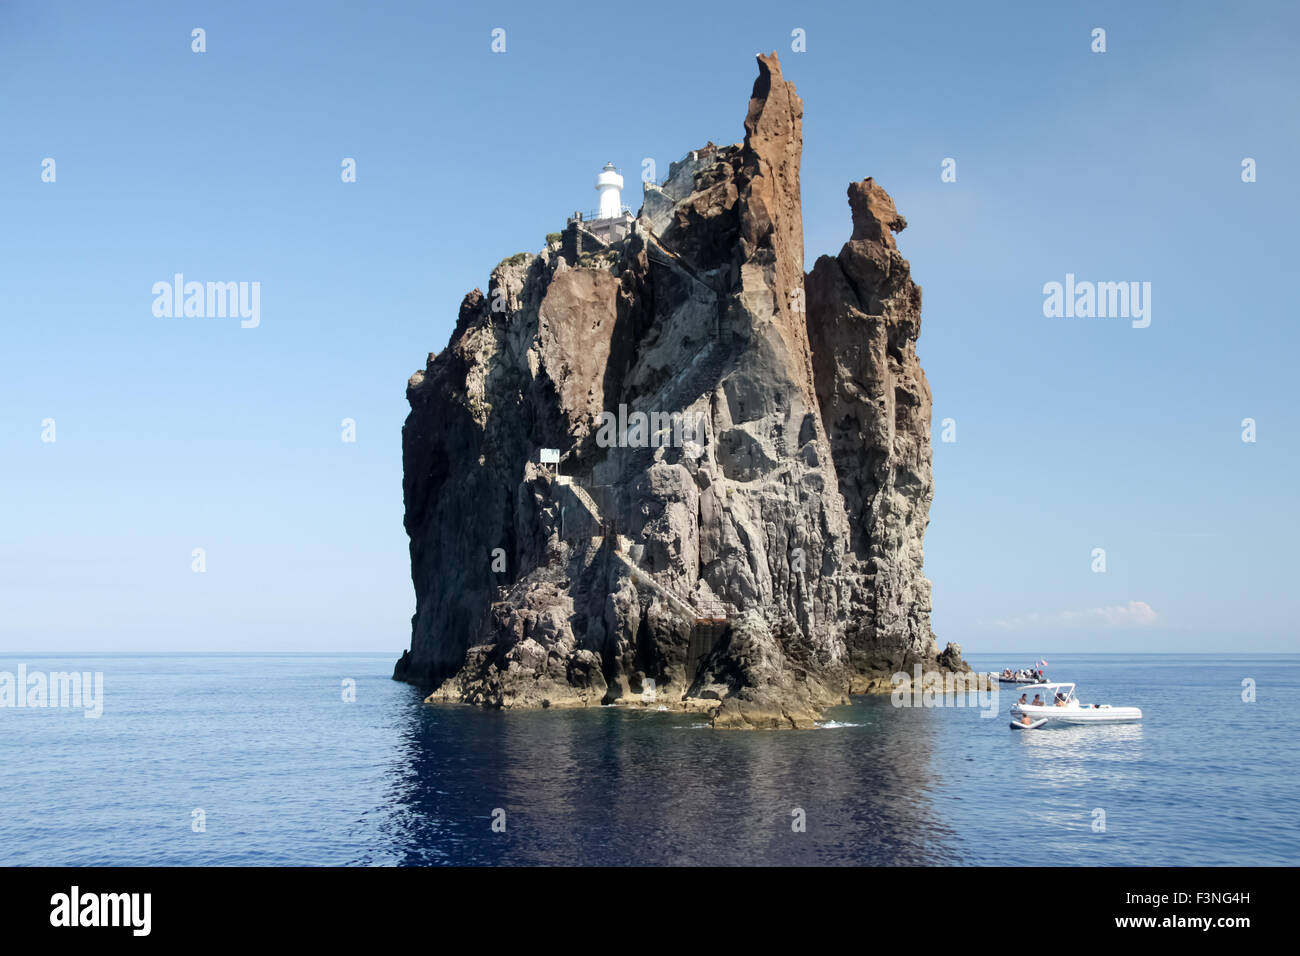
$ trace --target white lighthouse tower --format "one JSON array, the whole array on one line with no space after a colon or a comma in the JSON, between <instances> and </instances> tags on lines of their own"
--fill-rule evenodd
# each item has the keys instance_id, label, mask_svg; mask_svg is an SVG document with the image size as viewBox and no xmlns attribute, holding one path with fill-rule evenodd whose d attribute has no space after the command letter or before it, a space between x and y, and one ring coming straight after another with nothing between
<instances>
[{"instance_id":1,"label":"white lighthouse tower","mask_svg":"<svg viewBox=\"0 0 1300 956\"><path fill-rule=\"evenodd\" d=\"M598 216L599 220L618 218L622 216L621 190L624 184L624 180L611 162L606 164L598 176L595 187L599 194Z\"/></svg>"},{"instance_id":2,"label":"white lighthouse tower","mask_svg":"<svg viewBox=\"0 0 1300 956\"><path fill-rule=\"evenodd\" d=\"M637 218L621 204L621 195L624 179L612 162L606 164L598 174L595 187L599 195L597 210L586 214L575 212L568 220L562 244L566 257L575 261L583 254L605 248L627 237L632 229Z\"/></svg>"}]
</instances>

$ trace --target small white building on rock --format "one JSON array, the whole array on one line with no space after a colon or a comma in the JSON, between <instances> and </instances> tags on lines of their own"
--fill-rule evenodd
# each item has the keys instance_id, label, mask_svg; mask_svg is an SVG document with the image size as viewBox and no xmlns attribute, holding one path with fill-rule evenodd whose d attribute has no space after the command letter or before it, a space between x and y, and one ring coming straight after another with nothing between
<instances>
[{"instance_id":1,"label":"small white building on rock","mask_svg":"<svg viewBox=\"0 0 1300 956\"><path fill-rule=\"evenodd\" d=\"M566 258L574 258L585 253L595 252L623 239L630 233L635 217L630 209L622 204L621 197L624 179L612 162L606 164L597 176L595 187L599 195L597 209L587 213L575 212L568 220L563 237L563 242Z\"/></svg>"}]
</instances>

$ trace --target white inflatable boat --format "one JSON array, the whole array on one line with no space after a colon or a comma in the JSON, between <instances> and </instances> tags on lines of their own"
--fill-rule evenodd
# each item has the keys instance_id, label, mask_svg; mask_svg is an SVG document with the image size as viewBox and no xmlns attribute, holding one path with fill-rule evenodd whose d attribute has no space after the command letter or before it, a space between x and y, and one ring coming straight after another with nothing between
<instances>
[{"instance_id":1,"label":"white inflatable boat","mask_svg":"<svg viewBox=\"0 0 1300 956\"><path fill-rule=\"evenodd\" d=\"M1115 723L1133 722L1142 720L1142 711L1136 707L1105 704L1083 704L1075 697L1075 683L1041 683L1023 687L1022 692L1029 702L1013 704L1010 713L1014 721L1027 714L1033 722L1043 720L1050 725Z\"/></svg>"},{"instance_id":2,"label":"white inflatable boat","mask_svg":"<svg viewBox=\"0 0 1300 956\"><path fill-rule=\"evenodd\" d=\"M1026 723L1020 720L1011 720L1010 725L1011 729L1024 730L1040 729L1047 724L1047 718L1042 718Z\"/></svg>"}]
</instances>

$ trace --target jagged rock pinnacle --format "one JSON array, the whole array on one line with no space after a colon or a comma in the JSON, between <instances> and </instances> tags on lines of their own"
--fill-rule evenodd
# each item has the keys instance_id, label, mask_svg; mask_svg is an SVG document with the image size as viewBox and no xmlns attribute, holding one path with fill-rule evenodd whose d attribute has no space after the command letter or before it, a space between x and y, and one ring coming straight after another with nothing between
<instances>
[{"instance_id":1,"label":"jagged rock pinnacle","mask_svg":"<svg viewBox=\"0 0 1300 956\"><path fill-rule=\"evenodd\" d=\"M450 344L407 383L411 411L403 430L405 517L417 600L411 644L393 676L432 686L431 698L503 707L563 707L614 703L700 710L718 727L805 727L848 693L878 688L892 672L936 657L921 550L930 499L929 390L915 354L921 296L891 234L905 225L888 195L869 179L849 186L853 234L836 259L824 255L805 278L801 208L802 103L774 55L761 55L740 145L700 147L672 166L664 183L651 186L631 234L604 249L575 243L505 260L493 271L487 292L466 295ZM538 460L543 447L561 450L560 472Z\"/></svg>"}]
</instances>

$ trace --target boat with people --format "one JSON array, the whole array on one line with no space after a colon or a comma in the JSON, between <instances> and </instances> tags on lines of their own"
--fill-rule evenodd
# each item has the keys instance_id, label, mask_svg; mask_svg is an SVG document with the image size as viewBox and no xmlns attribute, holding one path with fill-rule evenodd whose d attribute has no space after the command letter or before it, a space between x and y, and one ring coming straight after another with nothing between
<instances>
[{"instance_id":1,"label":"boat with people","mask_svg":"<svg viewBox=\"0 0 1300 956\"><path fill-rule=\"evenodd\" d=\"M1041 669L1033 668L1025 668L1013 671L1007 667L998 676L999 683L1009 684L1029 684L1041 682L1044 678L1044 673Z\"/></svg>"},{"instance_id":2,"label":"boat with people","mask_svg":"<svg viewBox=\"0 0 1300 956\"><path fill-rule=\"evenodd\" d=\"M1036 729L1041 726L1136 722L1142 719L1142 709L1131 706L1115 706L1108 704L1082 704L1075 694L1076 683L1045 682L1026 686L1019 700L1011 707L1012 724L1021 724L1016 729Z\"/></svg>"}]
</instances>

